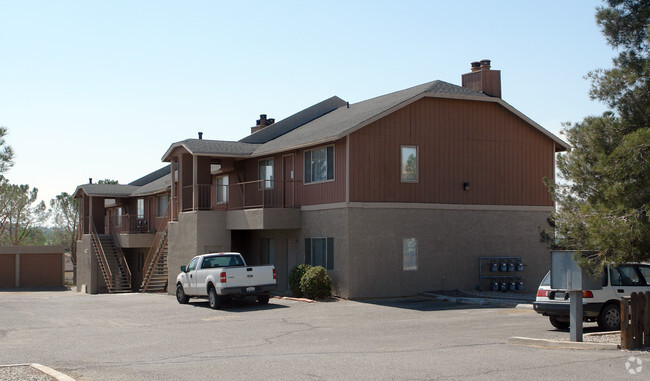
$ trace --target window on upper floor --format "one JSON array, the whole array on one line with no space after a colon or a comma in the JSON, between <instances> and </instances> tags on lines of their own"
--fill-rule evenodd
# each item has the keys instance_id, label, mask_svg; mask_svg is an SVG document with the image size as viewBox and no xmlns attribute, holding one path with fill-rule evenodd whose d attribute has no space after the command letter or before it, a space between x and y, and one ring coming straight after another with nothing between
<instances>
[{"instance_id":1,"label":"window on upper floor","mask_svg":"<svg viewBox=\"0 0 650 381\"><path fill-rule=\"evenodd\" d=\"M401 172L401 182L411 183L418 182L418 146L401 146L401 164L400 168Z\"/></svg>"},{"instance_id":2,"label":"window on upper floor","mask_svg":"<svg viewBox=\"0 0 650 381\"><path fill-rule=\"evenodd\" d=\"M258 164L259 170L259 176L260 184L259 189L273 189L273 171L274 167L272 158L269 159L259 160Z\"/></svg>"},{"instance_id":3,"label":"window on upper floor","mask_svg":"<svg viewBox=\"0 0 650 381\"><path fill-rule=\"evenodd\" d=\"M169 202L169 195L165 194L165 195L158 196L157 209L157 215L158 217L162 217L166 214Z\"/></svg>"},{"instance_id":4,"label":"window on upper floor","mask_svg":"<svg viewBox=\"0 0 650 381\"><path fill-rule=\"evenodd\" d=\"M305 151L304 156L304 166L305 170L304 179L304 183L312 183L321 182L334 179L334 146L328 146L312 150Z\"/></svg>"},{"instance_id":5,"label":"window on upper floor","mask_svg":"<svg viewBox=\"0 0 650 381\"><path fill-rule=\"evenodd\" d=\"M216 182L216 201L218 204L227 203L228 201L228 196L229 176L223 176L217 177Z\"/></svg>"},{"instance_id":6,"label":"window on upper floor","mask_svg":"<svg viewBox=\"0 0 650 381\"><path fill-rule=\"evenodd\" d=\"M119 227L120 226L122 225L122 207L119 207L115 209L115 226Z\"/></svg>"},{"instance_id":7,"label":"window on upper floor","mask_svg":"<svg viewBox=\"0 0 650 381\"><path fill-rule=\"evenodd\" d=\"M137 201L137 218L140 219L144 219L145 215L145 211L144 200L143 198L138 198Z\"/></svg>"}]
</instances>

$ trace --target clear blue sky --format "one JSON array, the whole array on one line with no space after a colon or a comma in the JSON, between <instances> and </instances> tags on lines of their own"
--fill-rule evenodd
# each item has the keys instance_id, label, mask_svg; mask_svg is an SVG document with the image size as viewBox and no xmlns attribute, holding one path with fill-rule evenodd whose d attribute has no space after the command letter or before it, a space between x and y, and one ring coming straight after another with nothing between
<instances>
[{"instance_id":1,"label":"clear blue sky","mask_svg":"<svg viewBox=\"0 0 650 381\"><path fill-rule=\"evenodd\" d=\"M15 167L6 174L10 181L40 188L39 197L47 202L62 191L72 193L77 185L109 177L127 183L163 166L160 158L172 143L204 133L204 139L240 140L263 112L277 121L334 94L352 103L437 79L460 85L460 75L469 71L471 60L492 59L492 69L501 70L504 100L558 136L563 121L580 121L584 116L603 113L605 106L588 99L589 82L583 78L590 70L611 67L612 49L607 45L594 20L595 8L602 2L592 0L570 1L271 1L0 1L0 124L9 128L8 142L16 152Z\"/></svg>"}]
</instances>

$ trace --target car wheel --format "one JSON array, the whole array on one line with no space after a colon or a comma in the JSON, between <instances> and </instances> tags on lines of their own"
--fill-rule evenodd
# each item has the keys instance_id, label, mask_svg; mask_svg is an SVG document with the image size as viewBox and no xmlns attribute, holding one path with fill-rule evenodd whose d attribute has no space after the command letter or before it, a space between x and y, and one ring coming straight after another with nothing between
<instances>
[{"instance_id":1,"label":"car wheel","mask_svg":"<svg viewBox=\"0 0 650 381\"><path fill-rule=\"evenodd\" d=\"M610 303L605 306L600 313L597 319L598 326L604 330L611 331L620 329L621 318L620 311L620 306Z\"/></svg>"},{"instance_id":2,"label":"car wheel","mask_svg":"<svg viewBox=\"0 0 650 381\"><path fill-rule=\"evenodd\" d=\"M217 295L217 293L214 287L211 287L208 292L209 300L209 304L212 309L217 309L221 306L222 302L222 300L221 296Z\"/></svg>"},{"instance_id":3,"label":"car wheel","mask_svg":"<svg viewBox=\"0 0 650 381\"><path fill-rule=\"evenodd\" d=\"M184 290L181 284L178 284L176 290L176 296L178 303L183 304L189 303L188 302L190 298L184 293Z\"/></svg>"},{"instance_id":4,"label":"car wheel","mask_svg":"<svg viewBox=\"0 0 650 381\"><path fill-rule=\"evenodd\" d=\"M559 320L555 317L554 316L550 316L549 318L550 322L555 328L565 330L569 328L570 324L568 321L565 321Z\"/></svg>"},{"instance_id":5,"label":"car wheel","mask_svg":"<svg viewBox=\"0 0 650 381\"><path fill-rule=\"evenodd\" d=\"M262 305L265 305L269 303L270 296L268 295L258 295L257 298L257 302Z\"/></svg>"}]
</instances>

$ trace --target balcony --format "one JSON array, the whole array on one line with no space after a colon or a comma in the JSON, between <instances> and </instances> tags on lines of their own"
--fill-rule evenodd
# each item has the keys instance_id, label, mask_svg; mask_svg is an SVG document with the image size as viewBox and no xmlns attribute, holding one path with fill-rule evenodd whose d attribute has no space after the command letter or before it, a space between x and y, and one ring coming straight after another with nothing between
<instances>
[{"instance_id":1,"label":"balcony","mask_svg":"<svg viewBox=\"0 0 650 381\"><path fill-rule=\"evenodd\" d=\"M295 229L300 228L300 206L296 199L296 181L258 180L228 185L205 185L187 186L182 188L182 194L172 200L175 210L179 210L179 199L183 200L182 207L182 212L197 211L227 211L227 228L232 230L271 229Z\"/></svg>"}]
</instances>

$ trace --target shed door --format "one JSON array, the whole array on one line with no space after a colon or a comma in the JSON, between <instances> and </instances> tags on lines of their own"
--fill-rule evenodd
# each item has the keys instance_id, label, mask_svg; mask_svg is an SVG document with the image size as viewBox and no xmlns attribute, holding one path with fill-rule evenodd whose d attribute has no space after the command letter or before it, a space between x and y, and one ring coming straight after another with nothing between
<instances>
[{"instance_id":1,"label":"shed door","mask_svg":"<svg viewBox=\"0 0 650 381\"><path fill-rule=\"evenodd\" d=\"M20 287L64 286L62 253L50 253L48 254L24 254L20 256Z\"/></svg>"},{"instance_id":2,"label":"shed door","mask_svg":"<svg viewBox=\"0 0 650 381\"><path fill-rule=\"evenodd\" d=\"M15 254L0 254L0 288L11 288L15 287Z\"/></svg>"}]
</instances>

